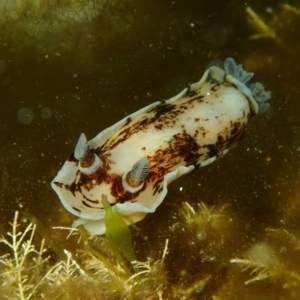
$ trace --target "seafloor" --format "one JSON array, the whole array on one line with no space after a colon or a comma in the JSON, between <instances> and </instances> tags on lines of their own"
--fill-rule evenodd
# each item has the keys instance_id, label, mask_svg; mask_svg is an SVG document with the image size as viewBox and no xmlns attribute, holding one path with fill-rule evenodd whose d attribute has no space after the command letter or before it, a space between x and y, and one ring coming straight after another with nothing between
<instances>
[{"instance_id":1,"label":"seafloor","mask_svg":"<svg viewBox=\"0 0 300 300\"><path fill-rule=\"evenodd\" d=\"M258 115L250 122L243 140L225 156L209 166L193 172L173 182L163 203L156 212L137 224L139 231L133 231L133 239L138 261L146 261L148 256L155 260L160 259L167 239L169 240L168 251L164 259L164 276L152 274L151 283L141 287L145 293L127 291L126 297L118 290L117 296L105 294L108 299L300 299L300 93L299 89L300 65L300 1L246 1L154 0L147 1L127 0L113 1L47 0L8 1L0 2L0 95L1 99L0 120L0 232L4 235L8 232L16 210L30 212L48 228L57 242L76 256L79 248L77 238L66 240L67 232L50 229L54 226L70 226L74 217L63 208L57 196L50 188L50 183L65 160L73 150L79 136L83 131L90 139L123 117L152 102L172 97L188 85L199 80L209 64L232 57L247 70L255 73L254 81L262 82L272 93L271 105L268 111ZM66 292L65 299L104 299L103 293L96 294L86 282L80 292L73 287ZM33 299L55 299L53 295L48 296L46 287L32 295ZM3 243L0 247L0 256L9 252ZM190 208L182 205L185 201L196 210L195 216ZM6 269L2 268L1 281L5 282ZM90 295L83 294L83 289L89 289ZM19 295L16 299L28 299ZM57 260L52 253L53 263Z\"/></svg>"}]
</instances>

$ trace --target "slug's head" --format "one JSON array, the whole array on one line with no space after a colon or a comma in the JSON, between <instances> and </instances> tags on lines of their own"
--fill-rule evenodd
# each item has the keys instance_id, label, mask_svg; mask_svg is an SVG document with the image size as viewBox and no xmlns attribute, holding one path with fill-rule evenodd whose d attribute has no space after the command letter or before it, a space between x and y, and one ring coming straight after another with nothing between
<instances>
[{"instance_id":1,"label":"slug's head","mask_svg":"<svg viewBox=\"0 0 300 300\"><path fill-rule=\"evenodd\" d=\"M121 157L118 153L115 157L108 151L104 154L99 155L96 150L99 146L91 141L88 142L86 136L82 133L79 138L73 153L65 163L51 183L51 185L59 197L64 207L71 213L81 218L72 225L77 226L81 224L85 224L89 231L96 234L103 234L105 228L103 224L104 210L101 200L103 196L107 196L108 201L111 206L116 206L129 216L135 222L143 219L149 208L139 203L140 198L144 199L144 197L140 197L140 193L145 193L146 188L148 193L152 193L152 189L147 189L146 181L148 175L150 171L150 165L147 156L138 159L133 164L134 154L130 162L115 159Z\"/></svg>"}]
</instances>

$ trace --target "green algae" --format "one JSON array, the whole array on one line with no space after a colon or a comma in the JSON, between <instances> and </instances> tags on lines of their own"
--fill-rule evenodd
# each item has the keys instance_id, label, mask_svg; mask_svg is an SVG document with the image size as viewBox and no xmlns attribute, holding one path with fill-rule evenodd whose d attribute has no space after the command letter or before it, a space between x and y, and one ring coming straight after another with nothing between
<instances>
[{"instance_id":1,"label":"green algae","mask_svg":"<svg viewBox=\"0 0 300 300\"><path fill-rule=\"evenodd\" d=\"M106 230L105 234L110 243L115 255L119 257L121 253L128 261L136 260L136 255L133 246L132 242L132 238L130 230L124 220L125 216L124 216L118 211L116 207L111 207L107 199L107 197L103 196L102 201L103 206L105 212L104 219Z\"/></svg>"}]
</instances>

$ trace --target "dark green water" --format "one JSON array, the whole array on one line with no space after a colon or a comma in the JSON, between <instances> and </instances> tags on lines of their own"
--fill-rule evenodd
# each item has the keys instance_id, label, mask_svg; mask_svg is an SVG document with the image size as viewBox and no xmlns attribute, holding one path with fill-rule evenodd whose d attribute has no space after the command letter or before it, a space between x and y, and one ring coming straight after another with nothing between
<instances>
[{"instance_id":1,"label":"dark green water","mask_svg":"<svg viewBox=\"0 0 300 300\"><path fill-rule=\"evenodd\" d=\"M152 244L151 254L161 250L166 238L170 238L169 226L173 225L181 201L188 201L192 206L201 201L210 206L226 206L235 222L233 232L229 233L231 240L223 245L225 253L229 253L231 258L239 256L253 244L266 239L265 228L284 228L300 238L300 106L299 102L300 48L299 34L300 26L300 16L283 8L278 1L252 1L247 3L275 32L278 39L266 38L253 40L248 37L258 32L247 21L246 4L242 1L144 1L129 0L112 3L104 1L90 1L88 5L78 1L55 1L37 5L33 0L21 5L13 1L0 6L0 173L0 230L6 232L15 210L27 210L37 217L47 226L70 226L73 218L62 206L58 198L50 188L50 182L73 149L81 132L85 133L89 139L128 114L152 102L172 97L189 84L198 81L210 63L231 56L247 70L255 72L254 81L262 82L273 95L270 109L252 120L241 143L224 157L208 167L196 171L172 183L167 197L155 214L149 215L138 225ZM243 279L237 293L249 295L247 299L252 299L256 293L263 299L278 299L275 292L264 297L263 288L256 285L252 295L249 286L243 287ZM239 299L223 296L224 282L232 280L221 276L222 280L216 280L207 297L219 294L222 299ZM170 264L170 282L178 282L183 266ZM298 253L285 260L286 265L299 264L293 271L300 274ZM299 299L300 288L290 294L278 289L284 299ZM170 257L175 261L181 259L184 248L178 246L176 251L171 249ZM139 245L141 260L148 256L149 246ZM196 273L201 272L188 263L185 272ZM300 2L289 2L300 9ZM216 276L218 267L212 267ZM269 292L274 287L270 283Z\"/></svg>"}]
</instances>

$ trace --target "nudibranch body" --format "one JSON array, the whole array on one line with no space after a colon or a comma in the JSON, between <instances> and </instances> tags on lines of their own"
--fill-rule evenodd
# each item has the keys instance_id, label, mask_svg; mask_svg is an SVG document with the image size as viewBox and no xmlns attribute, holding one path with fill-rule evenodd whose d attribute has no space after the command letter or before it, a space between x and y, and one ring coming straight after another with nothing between
<instances>
[{"instance_id":1,"label":"nudibranch body","mask_svg":"<svg viewBox=\"0 0 300 300\"><path fill-rule=\"evenodd\" d=\"M111 206L115 205L122 214L130 216L124 219L127 223L129 218L134 222L142 220L146 214L154 212L164 199L167 193L167 185L175 179L199 167L206 166L227 152L230 148L242 135L248 122L254 115L268 107L268 101L271 96L270 92L266 91L261 83L248 84L253 74L243 70L242 66L236 64L232 58L226 58L223 69L215 66L208 68L200 81L193 84L174 97L168 100L155 102L126 117L112 126L99 133L96 137L89 141L82 133L73 153L50 184L58 195L65 208L71 213L80 218L72 224L76 227L82 223L89 232L99 235L105 233L104 212L101 200L105 194Z\"/></svg>"}]
</instances>

